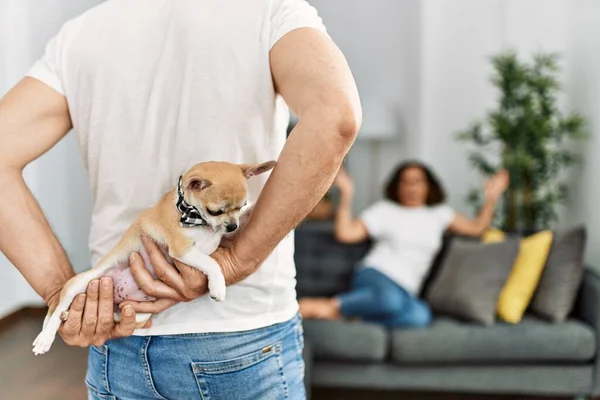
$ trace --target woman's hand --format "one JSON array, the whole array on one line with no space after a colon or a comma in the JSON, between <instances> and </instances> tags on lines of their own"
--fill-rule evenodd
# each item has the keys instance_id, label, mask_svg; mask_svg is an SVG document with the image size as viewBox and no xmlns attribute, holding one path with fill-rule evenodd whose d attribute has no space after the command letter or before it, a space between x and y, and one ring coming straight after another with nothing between
<instances>
[{"instance_id":1,"label":"woman's hand","mask_svg":"<svg viewBox=\"0 0 600 400\"><path fill-rule=\"evenodd\" d=\"M136 310L131 306L123 308L121 320L118 324L114 322L113 297L113 282L109 277L101 280L94 280L89 283L86 293L76 296L70 307L67 319L61 325L58 332L68 346L87 347L91 345L101 345L110 339L131 336L136 326ZM48 301L49 309L55 309L60 297L60 291L57 291ZM144 329L150 326L151 320L144 325Z\"/></svg>"},{"instance_id":2,"label":"woman's hand","mask_svg":"<svg viewBox=\"0 0 600 400\"><path fill-rule=\"evenodd\" d=\"M496 202L508 188L510 183L510 178L508 173L504 168L495 174L488 180L484 184L484 195L485 199L491 201Z\"/></svg>"},{"instance_id":3,"label":"woman's hand","mask_svg":"<svg viewBox=\"0 0 600 400\"><path fill-rule=\"evenodd\" d=\"M508 172L503 169L486 181L484 185L484 190L485 202L475 219L471 219L463 215L457 213L448 228L454 233L461 235L478 237L484 234L491 224L493 219L495 207L500 197L508 188L510 181Z\"/></svg>"},{"instance_id":4,"label":"woman's hand","mask_svg":"<svg viewBox=\"0 0 600 400\"><path fill-rule=\"evenodd\" d=\"M355 189L353 180L343 167L342 167L338 173L334 183L344 197L353 198Z\"/></svg>"},{"instance_id":5,"label":"woman's hand","mask_svg":"<svg viewBox=\"0 0 600 400\"><path fill-rule=\"evenodd\" d=\"M352 213L352 202L354 195L354 183L351 177L342 166L335 180L335 184L340 191L341 197L336 211L334 225L334 231L336 239L343 243L357 243L368 239L368 232L366 227L362 220L353 218Z\"/></svg>"}]
</instances>

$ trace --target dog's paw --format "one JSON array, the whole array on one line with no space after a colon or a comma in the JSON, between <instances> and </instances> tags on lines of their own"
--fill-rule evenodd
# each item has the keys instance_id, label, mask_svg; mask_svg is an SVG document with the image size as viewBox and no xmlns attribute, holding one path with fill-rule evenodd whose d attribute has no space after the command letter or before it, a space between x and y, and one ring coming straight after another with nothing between
<instances>
[{"instance_id":1,"label":"dog's paw","mask_svg":"<svg viewBox=\"0 0 600 400\"><path fill-rule=\"evenodd\" d=\"M38 355L45 354L51 347L55 339L56 333L49 330L43 330L36 338L33 343L33 354Z\"/></svg>"},{"instance_id":2,"label":"dog's paw","mask_svg":"<svg viewBox=\"0 0 600 400\"><path fill-rule=\"evenodd\" d=\"M209 294L212 299L218 302L224 301L226 293L226 286L225 281L223 275L216 277L214 276L210 278L208 283L209 289Z\"/></svg>"}]
</instances>

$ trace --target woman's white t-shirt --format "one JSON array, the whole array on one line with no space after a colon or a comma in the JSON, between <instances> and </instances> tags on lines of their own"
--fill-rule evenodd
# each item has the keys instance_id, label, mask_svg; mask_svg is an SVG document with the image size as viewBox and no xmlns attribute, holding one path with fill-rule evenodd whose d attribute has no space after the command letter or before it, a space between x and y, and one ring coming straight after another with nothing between
<instances>
[{"instance_id":1,"label":"woman's white t-shirt","mask_svg":"<svg viewBox=\"0 0 600 400\"><path fill-rule=\"evenodd\" d=\"M363 265L374 268L386 275L408 291L414 294L418 293L435 257L441 246L443 234L453 219L455 214L454 210L447 205L441 205L430 207L404 207L387 200L378 202L363 212L361 216L370 236L374 241L374 245L363 261Z\"/></svg>"},{"instance_id":2,"label":"woman's white t-shirt","mask_svg":"<svg viewBox=\"0 0 600 400\"><path fill-rule=\"evenodd\" d=\"M285 103L275 90L269 62L270 49L287 33L298 28L311 28L326 32L317 11L304 0L108 0L66 23L49 43L43 56L27 74L65 95L92 189L93 209L89 243L93 265L113 248L140 212L156 203L164 194L176 186L178 176L199 161L221 160L237 163L257 163L277 159L286 140L289 112ZM135 335L148 335L240 331L263 327L291 319L298 310L295 288L294 239L291 233L274 250L258 271L228 289L226 302L216 303L206 295L188 303L180 303L153 317L152 328L136 330ZM264 174L249 180L249 202L255 202L268 176Z\"/></svg>"}]
</instances>

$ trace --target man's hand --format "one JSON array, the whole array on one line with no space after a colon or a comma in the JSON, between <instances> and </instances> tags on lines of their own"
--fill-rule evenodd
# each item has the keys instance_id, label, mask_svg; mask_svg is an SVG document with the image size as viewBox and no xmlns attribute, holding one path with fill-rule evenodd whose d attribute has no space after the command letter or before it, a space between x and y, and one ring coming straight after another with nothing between
<instances>
[{"instance_id":1,"label":"man's hand","mask_svg":"<svg viewBox=\"0 0 600 400\"><path fill-rule=\"evenodd\" d=\"M134 307L136 311L156 314L170 307L179 302L188 302L206 294L208 290L208 279L203 273L195 268L175 260L175 266L169 264L157 245L150 239L144 236L142 240L158 279L153 278L146 268L139 254L134 253L130 266L134 279L138 285L147 295L157 298L154 302L142 302L128 301L121 303L120 308L130 305ZM218 249L211 255L221 267L228 285L238 281L251 274L253 270L249 268L241 268L236 262L231 247L223 247Z\"/></svg>"},{"instance_id":2,"label":"man's hand","mask_svg":"<svg viewBox=\"0 0 600 400\"><path fill-rule=\"evenodd\" d=\"M143 302L127 301L121 304L121 308L131 304L137 312L158 313L170 307L179 302L188 302L207 293L208 288L206 275L196 269L174 259L175 267L168 262L155 242L143 235L142 240L158 279L155 279L145 267L140 255L134 252L129 264L136 284L148 295L158 299L152 302Z\"/></svg>"},{"instance_id":3,"label":"man's hand","mask_svg":"<svg viewBox=\"0 0 600 400\"><path fill-rule=\"evenodd\" d=\"M111 278L103 278L101 281L97 280L91 281L85 294L81 294L76 297L71 305L67 319L60 327L59 332L65 343L71 346L86 347L92 345L101 345L110 339L131 336L136 326L136 313L134 307L130 306L122 308L122 317L119 323L114 323L113 306L113 284ZM55 308L60 296L60 291L49 302L50 308ZM149 320L143 328L147 328L152 324Z\"/></svg>"}]
</instances>

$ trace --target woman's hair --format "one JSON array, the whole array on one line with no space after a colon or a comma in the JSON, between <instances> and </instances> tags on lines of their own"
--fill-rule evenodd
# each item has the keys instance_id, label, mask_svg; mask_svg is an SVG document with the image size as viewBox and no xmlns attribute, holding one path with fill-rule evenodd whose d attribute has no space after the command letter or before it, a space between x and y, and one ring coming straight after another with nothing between
<instances>
[{"instance_id":1,"label":"woman's hair","mask_svg":"<svg viewBox=\"0 0 600 400\"><path fill-rule=\"evenodd\" d=\"M399 192L402 176L405 171L410 168L419 168L425 173L428 187L428 193L426 203L428 206L432 206L440 204L444 202L446 198L445 192L440 182L430 168L423 163L416 161L408 161L399 164L389 179L385 191L385 196L387 199L400 204Z\"/></svg>"}]
</instances>

